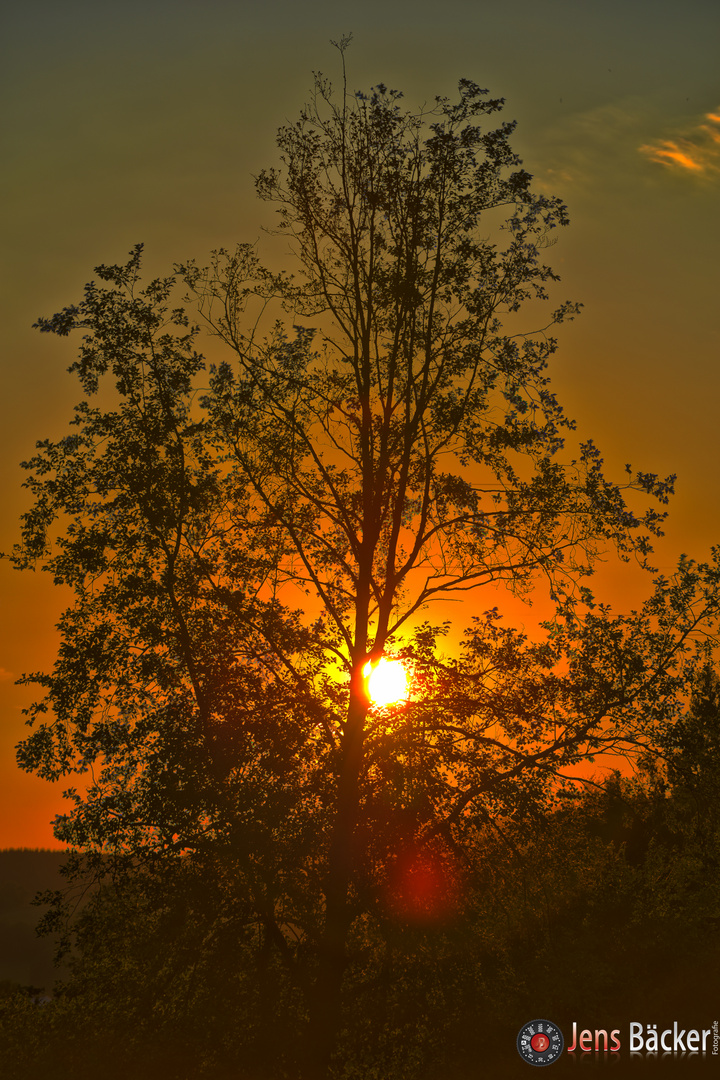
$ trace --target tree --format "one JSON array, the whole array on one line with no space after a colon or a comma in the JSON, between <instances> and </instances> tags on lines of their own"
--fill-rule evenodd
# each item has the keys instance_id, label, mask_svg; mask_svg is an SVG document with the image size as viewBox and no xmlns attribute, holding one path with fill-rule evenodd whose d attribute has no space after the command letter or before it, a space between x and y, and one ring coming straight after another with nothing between
<instances>
[{"instance_id":1,"label":"tree","mask_svg":"<svg viewBox=\"0 0 720 1080\"><path fill-rule=\"evenodd\" d=\"M451 906L475 833L490 821L533 813L571 765L604 749L635 753L656 725L675 715L694 664L693 637L718 608L718 567L682 563L677 580L660 582L646 610L621 620L596 607L583 580L606 547L645 563L665 512L629 507L636 494L666 504L673 480L629 471L624 487L606 480L597 448L585 441L572 456L563 443L573 429L548 385L547 366L557 343L547 332L578 309L562 303L534 335L519 321L524 308L535 314L556 277L541 256L553 231L568 221L561 201L536 194L510 145L513 123L489 124L503 102L463 79L456 104L441 98L426 112L403 111L398 94L383 87L336 99L328 82L317 75L313 99L296 124L279 130L280 168L259 174L258 193L277 206L299 277L270 272L247 244L140 288L140 246L125 266L102 266L80 302L38 325L57 334L86 330L76 370L88 398L76 408L75 433L57 443L43 442L28 467L36 505L26 516L18 566L38 560L76 596L61 622L62 644L53 674L32 676L48 694L30 713L36 728L19 750L20 764L50 779L94 769L87 791L69 790L73 809L56 824L59 839L118 860L191 858L223 875L237 927L257 927L258 947L273 949L309 993L308 1075L325 1075L342 1018L342 993L364 922ZM439 648L445 628L420 621L427 602L484 588L489 612L473 620L458 654L448 659ZM543 582L556 612L543 641L532 642L499 619L497 585L530 595ZM409 703L378 710L368 699L366 669L390 649L412 665L415 694ZM200 389L204 364L186 306L190 299L227 351ZM115 404L89 404L112 374Z\"/></svg>"},{"instance_id":2,"label":"tree","mask_svg":"<svg viewBox=\"0 0 720 1080\"><path fill-rule=\"evenodd\" d=\"M713 826L720 802L720 789L718 777L718 767L720 752L720 678L711 663L699 669L693 684L689 707L685 715L666 732L661 744L666 768L667 777L677 796L683 793L694 802L697 816Z\"/></svg>"}]
</instances>

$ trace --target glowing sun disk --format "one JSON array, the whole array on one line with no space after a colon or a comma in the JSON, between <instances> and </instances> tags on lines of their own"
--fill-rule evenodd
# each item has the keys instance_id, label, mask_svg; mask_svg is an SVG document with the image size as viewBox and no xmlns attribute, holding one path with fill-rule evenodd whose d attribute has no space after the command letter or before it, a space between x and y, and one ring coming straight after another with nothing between
<instances>
[{"instance_id":1,"label":"glowing sun disk","mask_svg":"<svg viewBox=\"0 0 720 1080\"><path fill-rule=\"evenodd\" d=\"M406 700L408 695L407 676L402 664L399 660L392 660L381 658L373 668L372 664L369 660L362 672L368 682L368 694L374 705L385 706Z\"/></svg>"}]
</instances>

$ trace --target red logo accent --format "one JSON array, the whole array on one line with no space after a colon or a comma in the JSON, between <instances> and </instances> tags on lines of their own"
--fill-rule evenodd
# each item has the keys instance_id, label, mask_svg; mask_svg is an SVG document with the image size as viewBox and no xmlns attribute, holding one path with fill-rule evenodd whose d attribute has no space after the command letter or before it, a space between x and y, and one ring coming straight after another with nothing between
<instances>
[{"instance_id":1,"label":"red logo accent","mask_svg":"<svg viewBox=\"0 0 720 1080\"><path fill-rule=\"evenodd\" d=\"M549 1047L549 1038L543 1033L536 1033L531 1040L530 1044L533 1050L537 1052L543 1052Z\"/></svg>"}]
</instances>

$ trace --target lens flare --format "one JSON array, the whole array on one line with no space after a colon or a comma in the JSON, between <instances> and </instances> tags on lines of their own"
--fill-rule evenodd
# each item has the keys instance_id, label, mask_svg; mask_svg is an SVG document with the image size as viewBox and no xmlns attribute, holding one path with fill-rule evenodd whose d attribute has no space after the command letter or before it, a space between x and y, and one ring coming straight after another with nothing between
<instances>
[{"instance_id":1,"label":"lens flare","mask_svg":"<svg viewBox=\"0 0 720 1080\"><path fill-rule=\"evenodd\" d=\"M408 695L407 675L400 661L381 658L374 667L369 660L362 673L367 680L368 694L373 704L381 706L386 706L406 700Z\"/></svg>"},{"instance_id":2,"label":"lens flare","mask_svg":"<svg viewBox=\"0 0 720 1080\"><path fill-rule=\"evenodd\" d=\"M449 921L462 908L462 884L460 870L454 855L437 843L420 846L412 843L398 853L394 862L389 869L386 899L389 912L402 922L418 925L431 925Z\"/></svg>"}]
</instances>

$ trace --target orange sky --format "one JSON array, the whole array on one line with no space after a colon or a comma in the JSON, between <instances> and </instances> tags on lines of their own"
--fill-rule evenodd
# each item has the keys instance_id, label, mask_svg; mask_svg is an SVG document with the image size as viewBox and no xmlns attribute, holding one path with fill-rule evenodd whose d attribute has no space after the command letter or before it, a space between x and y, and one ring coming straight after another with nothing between
<instances>
[{"instance_id":1,"label":"orange sky","mask_svg":"<svg viewBox=\"0 0 720 1080\"><path fill-rule=\"evenodd\" d=\"M506 116L520 121L515 144L540 188L566 199L573 222L550 254L563 279L561 294L585 303L582 319L562 329L554 387L583 434L595 437L617 476L627 461L650 471L679 473L671 521L658 560L669 570L681 549L702 558L720 535L717 415L720 386L717 252L720 246L720 80L716 74L720 7L712 0L579 3L575 0L522 0L490 9L464 0L383 2L250 5L222 0L159 0L155 3L35 0L27 5L4 3L0 68L4 154L2 203L4 332L0 467L4 494L0 551L12 546L25 499L18 462L31 454L36 438L60 436L79 394L64 370L74 357L75 342L36 335L30 324L76 300L97 262L121 262L135 242L144 241L149 272L165 272L174 259L205 258L211 248L259 238L269 210L254 200L251 175L274 161L274 128L296 116L318 67L334 77L337 59L327 40L354 31L349 60L352 87L366 88L379 80L404 91L411 105L452 91L462 75L507 98ZM0 846L53 846L50 819L62 806L60 789L18 772L13 762L29 692L13 683L20 674L50 665L55 645L53 626L63 602L41 574L16 575L0 562L4 618L0 633ZM604 578L617 607L640 601L635 580L609 566Z\"/></svg>"}]
</instances>

